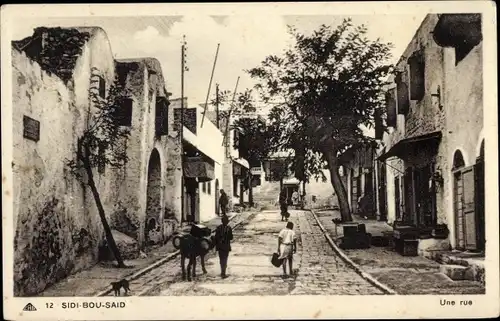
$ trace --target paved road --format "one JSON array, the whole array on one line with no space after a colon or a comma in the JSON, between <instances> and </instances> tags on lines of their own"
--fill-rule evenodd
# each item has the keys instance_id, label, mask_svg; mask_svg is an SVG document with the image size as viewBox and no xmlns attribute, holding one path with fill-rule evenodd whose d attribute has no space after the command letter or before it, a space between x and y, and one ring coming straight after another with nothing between
<instances>
[{"instance_id":1,"label":"paved road","mask_svg":"<svg viewBox=\"0 0 500 321\"><path fill-rule=\"evenodd\" d=\"M336 255L330 247L311 213L306 211L291 211L291 221L295 223L295 229L299 237L299 245L294 264L297 274L293 277L285 278L281 277L282 269L273 267L270 262L270 257L277 247L277 234L284 225L277 211L264 211L257 214L234 231L235 238L228 264L228 279L221 279L218 261L215 253L210 254L206 263L207 275L201 274L201 267L198 262L198 275L193 282L181 281L179 259L168 262L131 283L132 295L146 296L193 295L317 295L382 294L382 292L362 278Z\"/></svg>"}]
</instances>

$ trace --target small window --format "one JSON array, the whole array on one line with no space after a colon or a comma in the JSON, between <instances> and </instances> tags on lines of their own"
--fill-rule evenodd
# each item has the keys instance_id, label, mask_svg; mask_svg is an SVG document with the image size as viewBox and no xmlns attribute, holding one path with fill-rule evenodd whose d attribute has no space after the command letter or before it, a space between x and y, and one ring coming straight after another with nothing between
<instances>
[{"instance_id":1,"label":"small window","mask_svg":"<svg viewBox=\"0 0 500 321\"><path fill-rule=\"evenodd\" d=\"M105 81L103 77L99 76L99 96L104 99L106 96L106 86Z\"/></svg>"},{"instance_id":2,"label":"small window","mask_svg":"<svg viewBox=\"0 0 500 321\"><path fill-rule=\"evenodd\" d=\"M211 182L207 182L207 192L210 196L211 194Z\"/></svg>"},{"instance_id":3,"label":"small window","mask_svg":"<svg viewBox=\"0 0 500 321\"><path fill-rule=\"evenodd\" d=\"M205 193L206 193L206 182L203 182L202 185L202 192Z\"/></svg>"},{"instance_id":4,"label":"small window","mask_svg":"<svg viewBox=\"0 0 500 321\"><path fill-rule=\"evenodd\" d=\"M122 99L120 106L117 108L116 113L116 120L119 126L131 126L132 124L132 109L133 103L132 99Z\"/></svg>"}]
</instances>

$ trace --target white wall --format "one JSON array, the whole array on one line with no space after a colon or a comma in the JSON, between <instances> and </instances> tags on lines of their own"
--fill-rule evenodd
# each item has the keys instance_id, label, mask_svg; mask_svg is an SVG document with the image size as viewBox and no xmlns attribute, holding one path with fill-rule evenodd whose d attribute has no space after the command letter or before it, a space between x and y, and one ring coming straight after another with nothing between
<instances>
[{"instance_id":1,"label":"white wall","mask_svg":"<svg viewBox=\"0 0 500 321\"><path fill-rule=\"evenodd\" d=\"M198 108L197 120L196 147L202 152L213 160L215 164L214 169L214 179L204 184L206 185L210 184L211 188L211 194L208 193L208 185L205 192L203 192L203 183L199 183L200 217L200 221L203 222L211 219L216 216L215 207L215 184L216 178L219 182L219 189L223 188L223 170L224 157L223 134L206 116L203 122L203 126L201 125L203 108L197 106L192 108Z\"/></svg>"}]
</instances>

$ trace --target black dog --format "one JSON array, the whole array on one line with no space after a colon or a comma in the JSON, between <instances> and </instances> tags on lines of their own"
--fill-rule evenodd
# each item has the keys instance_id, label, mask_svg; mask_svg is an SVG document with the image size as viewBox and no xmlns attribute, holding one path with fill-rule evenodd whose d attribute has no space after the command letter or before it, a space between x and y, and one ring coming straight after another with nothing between
<instances>
[{"instance_id":1,"label":"black dog","mask_svg":"<svg viewBox=\"0 0 500 321\"><path fill-rule=\"evenodd\" d=\"M120 293L122 287L125 291L125 295L127 295L130 290L129 286L129 282L125 279L120 280L122 281L115 282L111 282L111 285L115 296L120 296Z\"/></svg>"}]
</instances>

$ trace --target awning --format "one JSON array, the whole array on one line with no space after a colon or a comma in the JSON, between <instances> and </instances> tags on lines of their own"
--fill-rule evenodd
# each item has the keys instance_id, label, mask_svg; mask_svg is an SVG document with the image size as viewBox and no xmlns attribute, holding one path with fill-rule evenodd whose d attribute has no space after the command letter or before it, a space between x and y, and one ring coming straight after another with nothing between
<instances>
[{"instance_id":1,"label":"awning","mask_svg":"<svg viewBox=\"0 0 500 321\"><path fill-rule=\"evenodd\" d=\"M242 158L236 158L238 159L233 159L234 162L238 164L247 169L249 169L250 168L249 163L248 161Z\"/></svg>"},{"instance_id":2,"label":"awning","mask_svg":"<svg viewBox=\"0 0 500 321\"><path fill-rule=\"evenodd\" d=\"M199 182L204 182L212 180L215 178L214 171L214 166L205 160L201 157L186 157L185 160L183 170L184 168L184 176L188 178L197 178Z\"/></svg>"},{"instance_id":3,"label":"awning","mask_svg":"<svg viewBox=\"0 0 500 321\"><path fill-rule=\"evenodd\" d=\"M398 142L394 145L385 153L379 156L376 160L383 161L391 157L399 157L405 153L409 148L414 148L418 146L424 146L433 145L439 143L440 139L441 139L442 135L440 131L434 132L414 137L403 139Z\"/></svg>"},{"instance_id":4,"label":"awning","mask_svg":"<svg viewBox=\"0 0 500 321\"><path fill-rule=\"evenodd\" d=\"M184 126L183 135L183 140L187 143L195 148L218 164L222 164L222 158L224 155L222 148L219 154L216 147L220 147L218 145L211 142L212 137L202 137L198 136L193 133L188 129Z\"/></svg>"}]
</instances>

